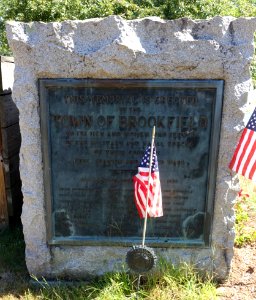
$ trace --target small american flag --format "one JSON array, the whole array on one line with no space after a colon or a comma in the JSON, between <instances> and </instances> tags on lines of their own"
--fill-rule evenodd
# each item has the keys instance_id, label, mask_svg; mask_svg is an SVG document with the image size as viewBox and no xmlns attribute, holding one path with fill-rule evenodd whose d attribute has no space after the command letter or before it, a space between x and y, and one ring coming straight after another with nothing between
<instances>
[{"instance_id":1,"label":"small american flag","mask_svg":"<svg viewBox=\"0 0 256 300\"><path fill-rule=\"evenodd\" d=\"M248 123L242 134L237 147L233 155L233 157L229 165L229 168L238 173L256 182L256 172L255 174L256 168L256 107L254 111L250 118Z\"/></svg>"},{"instance_id":2,"label":"small american flag","mask_svg":"<svg viewBox=\"0 0 256 300\"><path fill-rule=\"evenodd\" d=\"M146 149L145 153L138 168L138 173L133 177L134 187L134 196L135 202L140 218L144 218L146 214L146 201L148 186L150 157L151 151L151 146L149 145ZM162 198L160 180L159 173L158 164L155 146L153 146L153 153L151 171L150 186L148 200L148 217L159 217L163 216L162 203Z\"/></svg>"}]
</instances>

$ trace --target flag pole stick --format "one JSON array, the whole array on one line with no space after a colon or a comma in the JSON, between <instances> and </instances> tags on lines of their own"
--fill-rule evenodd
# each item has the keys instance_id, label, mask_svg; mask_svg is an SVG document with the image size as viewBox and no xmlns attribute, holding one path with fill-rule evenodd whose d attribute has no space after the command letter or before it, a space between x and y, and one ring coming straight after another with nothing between
<instances>
[{"instance_id":1,"label":"flag pole stick","mask_svg":"<svg viewBox=\"0 0 256 300\"><path fill-rule=\"evenodd\" d=\"M148 208L148 202L150 186L151 176L152 159L153 157L153 148L155 136L155 126L153 126L152 133L151 149L150 158L149 168L148 185L146 199L146 208L144 222L143 230L142 245L144 248L145 242L146 230L147 226Z\"/></svg>"}]
</instances>

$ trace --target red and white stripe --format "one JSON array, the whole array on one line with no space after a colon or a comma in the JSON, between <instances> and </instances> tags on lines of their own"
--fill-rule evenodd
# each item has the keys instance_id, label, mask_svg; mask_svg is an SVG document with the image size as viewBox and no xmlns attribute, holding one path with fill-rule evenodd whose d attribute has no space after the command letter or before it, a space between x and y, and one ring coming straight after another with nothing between
<instances>
[{"instance_id":1,"label":"red and white stripe","mask_svg":"<svg viewBox=\"0 0 256 300\"><path fill-rule=\"evenodd\" d=\"M146 214L146 200L148 187L148 183L149 169L140 167L138 169L138 174L133 177L134 185L134 189L135 203L138 211L141 218L144 218ZM160 183L159 172L151 172L151 177L149 189L148 204L148 217L159 217L163 216L162 201L161 187Z\"/></svg>"},{"instance_id":2,"label":"red and white stripe","mask_svg":"<svg viewBox=\"0 0 256 300\"><path fill-rule=\"evenodd\" d=\"M229 168L238 173L256 182L256 132L247 128L245 128L243 132L238 145L235 151L231 161L229 165Z\"/></svg>"}]
</instances>

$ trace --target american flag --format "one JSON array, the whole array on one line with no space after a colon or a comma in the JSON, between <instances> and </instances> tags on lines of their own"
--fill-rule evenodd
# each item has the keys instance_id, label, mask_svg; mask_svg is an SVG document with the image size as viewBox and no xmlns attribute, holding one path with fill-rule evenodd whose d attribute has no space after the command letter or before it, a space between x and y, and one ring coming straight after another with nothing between
<instances>
[{"instance_id":1,"label":"american flag","mask_svg":"<svg viewBox=\"0 0 256 300\"><path fill-rule=\"evenodd\" d=\"M150 144L146 149L145 153L138 168L138 173L133 177L134 187L134 196L135 202L140 218L144 218L146 214L146 201L148 186L150 158L151 150ZM159 217L163 216L162 203L162 198L160 180L159 173L158 164L155 146L153 146L153 153L151 171L150 186L148 200L148 217Z\"/></svg>"},{"instance_id":2,"label":"american flag","mask_svg":"<svg viewBox=\"0 0 256 300\"><path fill-rule=\"evenodd\" d=\"M256 180L256 172L255 174L256 168L256 107L254 111L250 118L248 123L244 130L240 139L237 147L233 155L233 157L229 165L229 168L238 173L254 181Z\"/></svg>"}]
</instances>

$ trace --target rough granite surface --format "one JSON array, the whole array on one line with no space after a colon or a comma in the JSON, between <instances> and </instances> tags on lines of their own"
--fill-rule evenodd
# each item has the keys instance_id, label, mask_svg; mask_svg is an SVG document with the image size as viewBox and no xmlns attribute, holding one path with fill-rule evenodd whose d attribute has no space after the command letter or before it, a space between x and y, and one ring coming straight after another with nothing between
<instances>
[{"instance_id":1,"label":"rough granite surface","mask_svg":"<svg viewBox=\"0 0 256 300\"><path fill-rule=\"evenodd\" d=\"M62 78L169 79L225 79L224 100L217 172L216 190L211 248L195 249L166 248L157 250L158 254L175 263L182 261L191 262L206 270L212 270L219 279L223 279L228 275L233 254L234 232L234 223L235 219L233 207L239 187L237 177L229 171L228 164L244 124L243 120L247 105L247 93L253 88L249 70L254 50L253 35L256 29L256 18L215 17L208 20L191 20L186 18L166 21L156 17L127 21L116 15L102 19L92 19L84 21L71 21L47 23L37 22L29 23L7 22L7 32L9 43L15 57L15 81L13 91L13 98L20 112L20 126L22 138L20 157L20 168L24 201L22 219L26 244L26 261L29 272L37 276L52 277L67 277L80 278L98 275L108 271L120 269L125 262L125 255L128 249L124 247L47 246L41 143L38 90L37 83L38 78Z\"/></svg>"}]
</instances>

